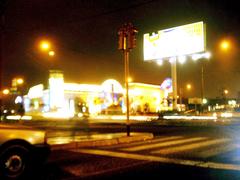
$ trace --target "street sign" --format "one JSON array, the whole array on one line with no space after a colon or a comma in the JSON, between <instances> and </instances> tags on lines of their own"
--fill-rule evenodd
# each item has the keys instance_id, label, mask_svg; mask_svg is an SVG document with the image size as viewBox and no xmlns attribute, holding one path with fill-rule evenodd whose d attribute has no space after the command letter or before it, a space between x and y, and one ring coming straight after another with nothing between
<instances>
[{"instance_id":1,"label":"street sign","mask_svg":"<svg viewBox=\"0 0 240 180\"><path fill-rule=\"evenodd\" d=\"M189 98L188 101L189 104L202 104L202 99L200 98Z\"/></svg>"}]
</instances>

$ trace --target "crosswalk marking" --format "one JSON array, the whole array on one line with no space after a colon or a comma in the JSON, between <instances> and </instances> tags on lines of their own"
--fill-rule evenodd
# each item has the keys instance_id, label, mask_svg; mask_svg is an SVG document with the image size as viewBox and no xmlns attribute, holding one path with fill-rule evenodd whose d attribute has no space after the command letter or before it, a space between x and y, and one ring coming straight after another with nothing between
<instances>
[{"instance_id":1,"label":"crosswalk marking","mask_svg":"<svg viewBox=\"0 0 240 180\"><path fill-rule=\"evenodd\" d=\"M236 144L232 144L228 143L230 144L223 144L222 146L218 147L211 148L200 152L197 152L197 154L195 156L203 158L213 157L214 156L228 152L234 150L238 148L240 148L240 145Z\"/></svg>"},{"instance_id":2,"label":"crosswalk marking","mask_svg":"<svg viewBox=\"0 0 240 180\"><path fill-rule=\"evenodd\" d=\"M116 152L103 150L85 149L75 149L77 150L72 150L70 151L81 153L99 155L113 157L126 158L149 161L165 163L172 164L186 165L191 166L207 168L219 169L228 170L233 170L240 171L240 165L234 164L220 163L212 162L208 162L192 160L176 159L172 158L160 157L150 155L130 154L131 153Z\"/></svg>"},{"instance_id":3,"label":"crosswalk marking","mask_svg":"<svg viewBox=\"0 0 240 180\"><path fill-rule=\"evenodd\" d=\"M182 136L162 136L160 137L159 137L155 139L153 139L147 140L143 142L144 141L133 142L129 144L128 143L124 144L120 144L114 145L108 147L104 147L104 149L115 149L117 148L126 149L130 147L137 146L141 146L144 142L145 146L147 144L153 144L162 142L171 140L175 140L185 138Z\"/></svg>"},{"instance_id":4,"label":"crosswalk marking","mask_svg":"<svg viewBox=\"0 0 240 180\"><path fill-rule=\"evenodd\" d=\"M230 140L228 139L218 139L216 140L210 140L202 142L194 143L181 146L165 148L163 149L152 151L151 152L151 153L156 154L165 154L163 155L177 153L179 152L191 150L205 147L212 145L214 145L227 142Z\"/></svg>"},{"instance_id":5,"label":"crosswalk marking","mask_svg":"<svg viewBox=\"0 0 240 180\"><path fill-rule=\"evenodd\" d=\"M203 137L196 137L187 139L183 139L177 140L175 140L180 138L173 139L175 138L173 136L172 139L165 140L165 142L153 144L147 145L136 146L128 148L124 148L120 150L122 150L131 152L145 150L155 148L160 148L174 145L178 145L186 143L193 142L202 141L207 139L209 138ZM173 141L171 141L169 140L171 140Z\"/></svg>"}]
</instances>

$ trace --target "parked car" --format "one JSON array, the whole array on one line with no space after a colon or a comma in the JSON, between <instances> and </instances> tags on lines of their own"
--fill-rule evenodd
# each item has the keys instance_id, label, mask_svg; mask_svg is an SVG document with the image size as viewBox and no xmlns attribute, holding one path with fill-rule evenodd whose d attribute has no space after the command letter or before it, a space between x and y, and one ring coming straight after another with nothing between
<instances>
[{"instance_id":1,"label":"parked car","mask_svg":"<svg viewBox=\"0 0 240 180\"><path fill-rule=\"evenodd\" d=\"M46 136L46 132L38 130L33 129L28 127L19 126L0 123L0 179L17 179L22 178L26 176L27 177L30 172L34 172L35 168L39 167L47 158L50 153L50 147L47 143Z\"/></svg>"}]
</instances>

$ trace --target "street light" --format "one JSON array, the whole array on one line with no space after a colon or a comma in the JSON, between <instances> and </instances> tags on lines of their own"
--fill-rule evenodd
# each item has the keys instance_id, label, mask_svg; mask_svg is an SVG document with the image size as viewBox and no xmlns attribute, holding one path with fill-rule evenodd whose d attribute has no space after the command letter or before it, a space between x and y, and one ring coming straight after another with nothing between
<instances>
[{"instance_id":1,"label":"street light","mask_svg":"<svg viewBox=\"0 0 240 180\"><path fill-rule=\"evenodd\" d=\"M50 60L51 57L51 61L50 68L53 68L54 66L54 61L53 63L52 58L56 56L56 52L54 51L53 46L54 46L51 41L45 39L43 40L37 41L38 50L42 51L41 52L45 57L46 58L48 59L46 60Z\"/></svg>"},{"instance_id":2,"label":"street light","mask_svg":"<svg viewBox=\"0 0 240 180\"><path fill-rule=\"evenodd\" d=\"M48 52L48 55L51 57L55 56L55 52L52 50Z\"/></svg>"},{"instance_id":3,"label":"street light","mask_svg":"<svg viewBox=\"0 0 240 180\"><path fill-rule=\"evenodd\" d=\"M230 92L226 89L224 91L225 96L226 95Z\"/></svg>"},{"instance_id":4,"label":"street light","mask_svg":"<svg viewBox=\"0 0 240 180\"><path fill-rule=\"evenodd\" d=\"M180 109L182 112L182 108L184 93L184 89L186 88L187 91L190 91L192 87L192 85L188 83L189 84L186 84L185 88L180 87L179 92L180 105Z\"/></svg>"},{"instance_id":5,"label":"street light","mask_svg":"<svg viewBox=\"0 0 240 180\"><path fill-rule=\"evenodd\" d=\"M1 92L5 95L7 95L11 92L10 91L9 89L5 89Z\"/></svg>"},{"instance_id":6,"label":"street light","mask_svg":"<svg viewBox=\"0 0 240 180\"><path fill-rule=\"evenodd\" d=\"M225 51L229 50L230 46L230 42L227 40L223 40L220 44L220 46L221 50Z\"/></svg>"},{"instance_id":7,"label":"street light","mask_svg":"<svg viewBox=\"0 0 240 180\"><path fill-rule=\"evenodd\" d=\"M24 82L25 81L21 78L17 78L16 81L18 85L22 85Z\"/></svg>"},{"instance_id":8,"label":"street light","mask_svg":"<svg viewBox=\"0 0 240 180\"><path fill-rule=\"evenodd\" d=\"M42 40L42 42L41 40L39 46L40 50L45 51L49 51L49 50L51 46L50 42L46 40Z\"/></svg>"},{"instance_id":9,"label":"street light","mask_svg":"<svg viewBox=\"0 0 240 180\"><path fill-rule=\"evenodd\" d=\"M192 87L191 84L187 84L186 86L187 90L191 90Z\"/></svg>"}]
</instances>

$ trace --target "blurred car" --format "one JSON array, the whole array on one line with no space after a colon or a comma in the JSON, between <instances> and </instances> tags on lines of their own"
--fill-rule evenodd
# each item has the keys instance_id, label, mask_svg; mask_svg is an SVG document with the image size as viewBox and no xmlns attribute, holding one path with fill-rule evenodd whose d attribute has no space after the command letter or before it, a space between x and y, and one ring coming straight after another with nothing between
<instances>
[{"instance_id":1,"label":"blurred car","mask_svg":"<svg viewBox=\"0 0 240 180\"><path fill-rule=\"evenodd\" d=\"M13 109L5 109L1 111L0 114L1 116L1 120L6 120L6 117L10 115L15 115L16 113L17 112Z\"/></svg>"},{"instance_id":2,"label":"blurred car","mask_svg":"<svg viewBox=\"0 0 240 180\"><path fill-rule=\"evenodd\" d=\"M36 130L31 128L20 126L16 126L5 124L0 123L0 179L16 179L23 178L35 170L33 169L40 166L47 158L50 153L50 147L47 143L46 134L44 131Z\"/></svg>"}]
</instances>

